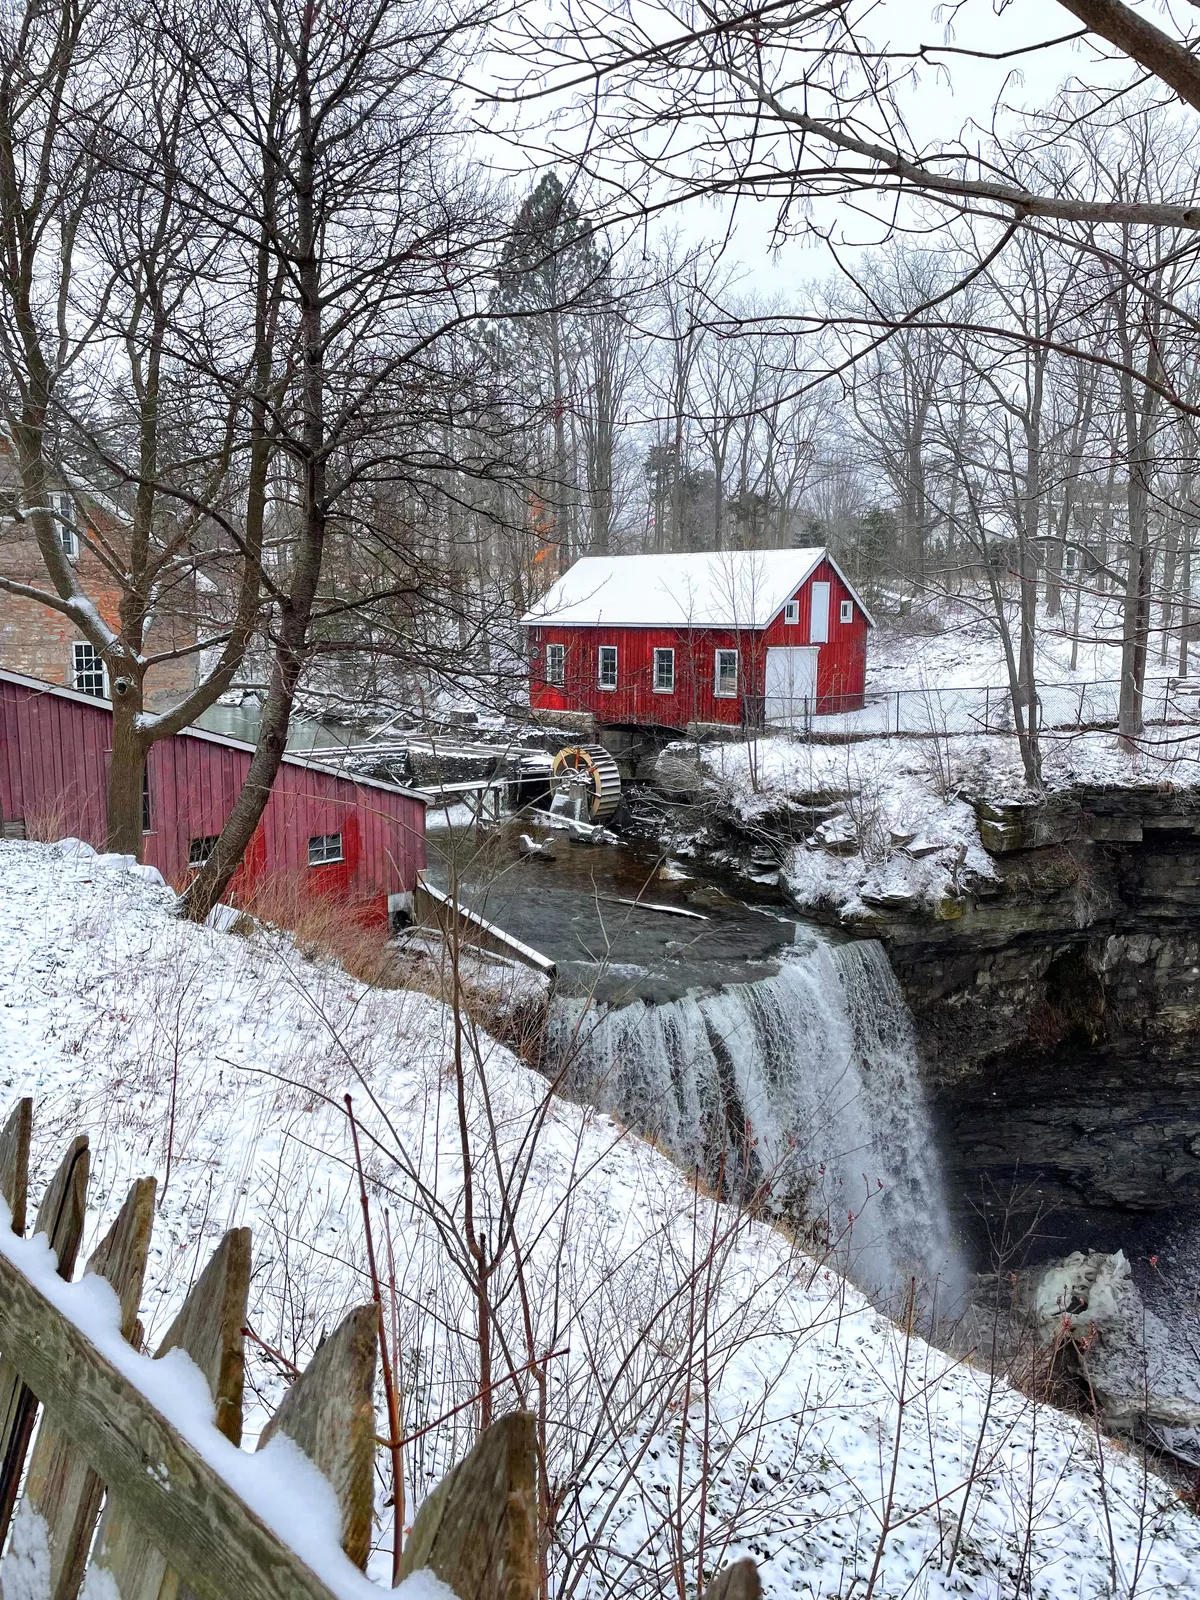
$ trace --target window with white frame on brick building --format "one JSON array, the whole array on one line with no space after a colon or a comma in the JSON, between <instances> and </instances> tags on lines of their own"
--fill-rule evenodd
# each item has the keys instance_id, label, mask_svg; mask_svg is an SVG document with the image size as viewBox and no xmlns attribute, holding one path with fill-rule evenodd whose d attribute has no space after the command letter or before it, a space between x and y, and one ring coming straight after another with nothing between
<instances>
[{"instance_id":1,"label":"window with white frame on brick building","mask_svg":"<svg viewBox=\"0 0 1200 1600\"><path fill-rule=\"evenodd\" d=\"M71 677L72 687L80 692L100 698L106 698L106 674L103 660L90 642L77 641L72 644Z\"/></svg>"},{"instance_id":2,"label":"window with white frame on brick building","mask_svg":"<svg viewBox=\"0 0 1200 1600\"><path fill-rule=\"evenodd\" d=\"M68 559L75 560L79 552L77 535L74 520L74 504L71 496L66 493L54 493L49 496L50 507L58 540Z\"/></svg>"}]
</instances>

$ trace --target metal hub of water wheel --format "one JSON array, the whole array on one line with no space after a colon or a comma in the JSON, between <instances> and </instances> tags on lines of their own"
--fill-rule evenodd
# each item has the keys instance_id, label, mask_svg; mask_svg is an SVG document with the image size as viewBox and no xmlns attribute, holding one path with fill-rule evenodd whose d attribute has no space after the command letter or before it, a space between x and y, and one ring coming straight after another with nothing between
<instances>
[{"instance_id":1,"label":"metal hub of water wheel","mask_svg":"<svg viewBox=\"0 0 1200 1600\"><path fill-rule=\"evenodd\" d=\"M616 762L606 749L598 745L582 745L563 748L554 758L552 778L555 788L565 791L572 783L581 785L584 779L591 787L586 797L588 821L601 824L615 813L621 797L621 778Z\"/></svg>"}]
</instances>

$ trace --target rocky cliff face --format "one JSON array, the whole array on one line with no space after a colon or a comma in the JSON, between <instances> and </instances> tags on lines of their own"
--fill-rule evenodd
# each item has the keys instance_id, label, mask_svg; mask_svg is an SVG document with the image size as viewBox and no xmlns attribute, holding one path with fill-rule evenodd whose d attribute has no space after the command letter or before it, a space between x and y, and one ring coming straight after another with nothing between
<instances>
[{"instance_id":1,"label":"rocky cliff face","mask_svg":"<svg viewBox=\"0 0 1200 1600\"><path fill-rule=\"evenodd\" d=\"M966 877L956 903L935 916L902 907L874 909L868 932L885 941L921 1034L932 1082L949 1082L1018 1055L1028 1063L1073 1046L1172 1061L1196 1056L1200 1018L1200 792L1124 788L1076 790L1027 804L975 801L983 844L996 861L993 879Z\"/></svg>"},{"instance_id":2,"label":"rocky cliff face","mask_svg":"<svg viewBox=\"0 0 1200 1600\"><path fill-rule=\"evenodd\" d=\"M922 914L903 908L872 908L872 933L884 940L918 1026L930 1088L944 1128L947 1158L966 1231L995 1238L1005 1208L1051 1217L1042 1226L1068 1243L1129 1242L1128 1213L1145 1213L1147 1253L1158 1249L1153 1215L1200 1204L1200 791L1078 789L1031 805L976 803L982 841L996 862L993 879L966 882L955 904Z\"/></svg>"}]
</instances>

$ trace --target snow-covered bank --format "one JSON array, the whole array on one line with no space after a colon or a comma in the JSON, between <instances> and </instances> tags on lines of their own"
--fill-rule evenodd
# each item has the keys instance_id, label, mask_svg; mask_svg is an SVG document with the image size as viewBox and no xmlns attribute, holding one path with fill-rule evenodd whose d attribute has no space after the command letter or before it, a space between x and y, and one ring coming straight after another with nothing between
<instances>
[{"instance_id":1,"label":"snow-covered bank","mask_svg":"<svg viewBox=\"0 0 1200 1600\"><path fill-rule=\"evenodd\" d=\"M798 907L835 915L847 923L870 920L874 910L908 903L934 915L952 915L972 882L985 885L995 879L994 862L981 845L975 800L1014 804L1031 800L1013 736L874 739L842 744L816 744L780 735L750 741L699 746L699 762L712 798L748 833L761 824L791 837L795 845L784 863L784 882ZM1113 734L1092 732L1043 739L1043 775L1049 796L1081 785L1154 791L1200 787L1200 735L1163 734L1151 737L1139 752L1121 751ZM812 809L831 811L829 821L814 827L807 819Z\"/></svg>"},{"instance_id":2,"label":"snow-covered bank","mask_svg":"<svg viewBox=\"0 0 1200 1600\"><path fill-rule=\"evenodd\" d=\"M550 1472L559 1501L555 1566L586 1595L663 1594L679 1551L690 1575L747 1552L759 1558L770 1596L862 1594L875 1570L874 1594L1009 1597L1193 1596L1200 1563L1200 1526L1161 1483L1079 1423L902 1334L853 1291L770 1230L705 1201L667 1160L604 1117L548 1096L544 1082L488 1039L469 1033L464 1054L477 1224L494 1251L510 1221L521 1247L497 1257L497 1377L537 1357L548 1374ZM275 940L197 929L171 920L171 895L115 861L73 847L0 843L0 1088L36 1096L36 1184L41 1185L67 1135L86 1128L93 1140L91 1240L107 1225L134 1174L156 1171L162 1197L142 1314L153 1344L215 1240L229 1225L249 1223L256 1241L250 1324L267 1342L304 1359L322 1330L364 1297L363 1254L340 1097L349 1088L363 1112L379 1206L389 1208L401 1305L407 1428L411 1433L474 1393L479 1375L472 1296L444 1241L461 1226L464 1169L454 1085L454 1028L446 1008L420 993L369 990ZM426 1484L466 1447L469 1411L429 1433L409 1451L410 1476ZM251 1443L282 1381L262 1354L251 1357Z\"/></svg>"}]
</instances>

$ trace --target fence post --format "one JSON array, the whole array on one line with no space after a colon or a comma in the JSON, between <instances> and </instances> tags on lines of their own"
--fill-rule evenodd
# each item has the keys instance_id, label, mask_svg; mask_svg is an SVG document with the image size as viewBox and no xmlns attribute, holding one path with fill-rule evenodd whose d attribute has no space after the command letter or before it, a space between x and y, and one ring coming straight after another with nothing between
<instances>
[{"instance_id":1,"label":"fence post","mask_svg":"<svg viewBox=\"0 0 1200 1600\"><path fill-rule=\"evenodd\" d=\"M89 1168L88 1136L82 1135L73 1140L44 1195L34 1226L34 1234L45 1233L57 1258L58 1274L67 1280L71 1278L82 1233ZM0 1361L0 1548L7 1534L37 1411L37 1400L32 1390L21 1381L14 1363L5 1355Z\"/></svg>"},{"instance_id":2,"label":"fence post","mask_svg":"<svg viewBox=\"0 0 1200 1600\"><path fill-rule=\"evenodd\" d=\"M427 1567L463 1600L533 1600L537 1587L535 1496L536 1424L532 1413L516 1412L499 1419L483 1432L468 1456L443 1479L421 1505L403 1552L402 1577Z\"/></svg>"}]
</instances>

